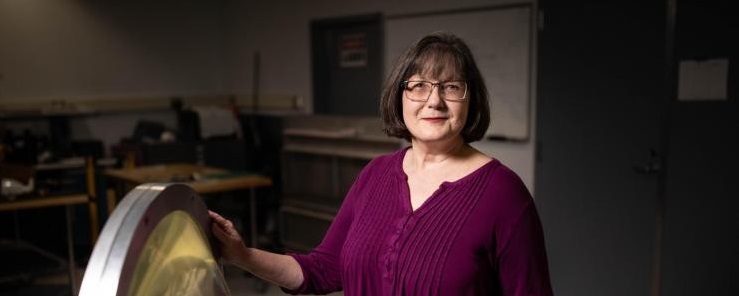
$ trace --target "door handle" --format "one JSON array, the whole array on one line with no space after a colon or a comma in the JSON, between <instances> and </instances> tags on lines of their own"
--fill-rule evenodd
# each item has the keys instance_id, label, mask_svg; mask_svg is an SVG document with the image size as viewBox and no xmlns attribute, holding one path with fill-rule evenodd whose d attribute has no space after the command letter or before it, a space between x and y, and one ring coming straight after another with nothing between
<instances>
[{"instance_id":1,"label":"door handle","mask_svg":"<svg viewBox=\"0 0 739 296\"><path fill-rule=\"evenodd\" d=\"M648 162L640 165L636 165L632 168L637 172L643 174L655 174L659 173L662 169L660 159L657 152L654 148L651 148L649 152L650 156Z\"/></svg>"}]
</instances>

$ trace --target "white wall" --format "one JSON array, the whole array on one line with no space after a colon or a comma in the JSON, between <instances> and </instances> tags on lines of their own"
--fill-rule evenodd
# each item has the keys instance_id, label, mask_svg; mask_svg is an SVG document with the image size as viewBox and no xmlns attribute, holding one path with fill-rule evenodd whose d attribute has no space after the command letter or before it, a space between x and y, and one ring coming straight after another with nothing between
<instances>
[{"instance_id":1,"label":"white wall","mask_svg":"<svg viewBox=\"0 0 739 296\"><path fill-rule=\"evenodd\" d=\"M417 0L396 1L392 0L360 1L325 0L303 1L281 0L269 1L226 1L226 8L224 12L227 22L225 26L227 30L225 37L227 64L224 84L226 88L237 92L250 93L252 86L252 64L254 52L260 52L260 93L267 95L297 95L305 99L306 106L312 106L312 91L310 55L310 20L380 12L389 15L470 8L513 3L532 3L532 1L498 1L468 0L464 1L442 0L425 1ZM530 122L530 138L528 142L494 142L486 141L475 144L476 147L502 161L518 173L532 192L534 188L534 151L535 135L533 130L535 114L535 95L532 95Z\"/></svg>"}]
</instances>

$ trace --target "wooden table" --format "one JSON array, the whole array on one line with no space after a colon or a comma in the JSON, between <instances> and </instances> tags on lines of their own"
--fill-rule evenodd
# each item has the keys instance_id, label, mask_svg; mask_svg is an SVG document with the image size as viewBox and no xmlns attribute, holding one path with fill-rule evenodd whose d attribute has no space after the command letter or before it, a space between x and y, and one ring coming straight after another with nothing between
<instances>
[{"instance_id":1,"label":"wooden table","mask_svg":"<svg viewBox=\"0 0 739 296\"><path fill-rule=\"evenodd\" d=\"M65 215L67 236L68 262L70 286L72 295L76 295L77 291L75 275L75 269L74 246L71 221L72 207L73 205L89 203L90 199L88 195L84 194L77 194L73 195L65 195L38 197L25 197L10 201L7 200L0 202L0 212L5 211L11 211L60 206L65 206Z\"/></svg>"},{"instance_id":2,"label":"wooden table","mask_svg":"<svg viewBox=\"0 0 739 296\"><path fill-rule=\"evenodd\" d=\"M11 201L4 201L0 202L0 211L6 211L30 209L57 206L64 206L87 203L90 200L86 194L77 194L75 195L65 195L41 197L26 197Z\"/></svg>"},{"instance_id":3,"label":"wooden table","mask_svg":"<svg viewBox=\"0 0 739 296\"><path fill-rule=\"evenodd\" d=\"M110 169L105 171L106 176L134 185L146 183L180 183L188 185L196 192L201 194L225 192L237 190L249 190L250 220L250 239L252 246L256 247L258 240L257 233L256 188L272 186L273 182L270 178L261 175L241 172L237 172L193 164L168 164L164 165L143 166L130 169Z\"/></svg>"}]
</instances>

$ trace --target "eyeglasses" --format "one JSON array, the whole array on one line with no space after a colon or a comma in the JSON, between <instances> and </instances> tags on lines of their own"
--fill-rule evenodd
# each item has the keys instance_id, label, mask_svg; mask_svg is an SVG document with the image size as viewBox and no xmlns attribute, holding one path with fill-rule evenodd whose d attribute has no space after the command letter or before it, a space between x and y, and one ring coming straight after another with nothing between
<instances>
[{"instance_id":1,"label":"eyeglasses","mask_svg":"<svg viewBox=\"0 0 739 296\"><path fill-rule=\"evenodd\" d=\"M465 80L458 80L434 83L427 81L409 81L402 81L402 86L405 90L408 98L412 101L421 102L425 102L429 99L434 87L438 87L439 91L439 95L443 100L457 102L466 100L467 84Z\"/></svg>"}]
</instances>

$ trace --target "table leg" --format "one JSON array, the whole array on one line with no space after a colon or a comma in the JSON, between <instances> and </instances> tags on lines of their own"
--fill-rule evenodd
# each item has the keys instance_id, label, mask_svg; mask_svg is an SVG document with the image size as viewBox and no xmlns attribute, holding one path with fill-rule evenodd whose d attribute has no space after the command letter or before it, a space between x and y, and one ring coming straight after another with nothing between
<instances>
[{"instance_id":1,"label":"table leg","mask_svg":"<svg viewBox=\"0 0 739 296\"><path fill-rule=\"evenodd\" d=\"M257 221L258 221L257 217L256 200L256 189L251 187L250 192L250 228L251 234L250 232L251 247L258 248Z\"/></svg>"},{"instance_id":2,"label":"table leg","mask_svg":"<svg viewBox=\"0 0 739 296\"><path fill-rule=\"evenodd\" d=\"M73 296L77 295L76 272L74 253L74 246L72 232L72 225L71 220L72 210L72 205L66 205L65 210L68 250L68 266L69 272L70 288Z\"/></svg>"}]
</instances>

